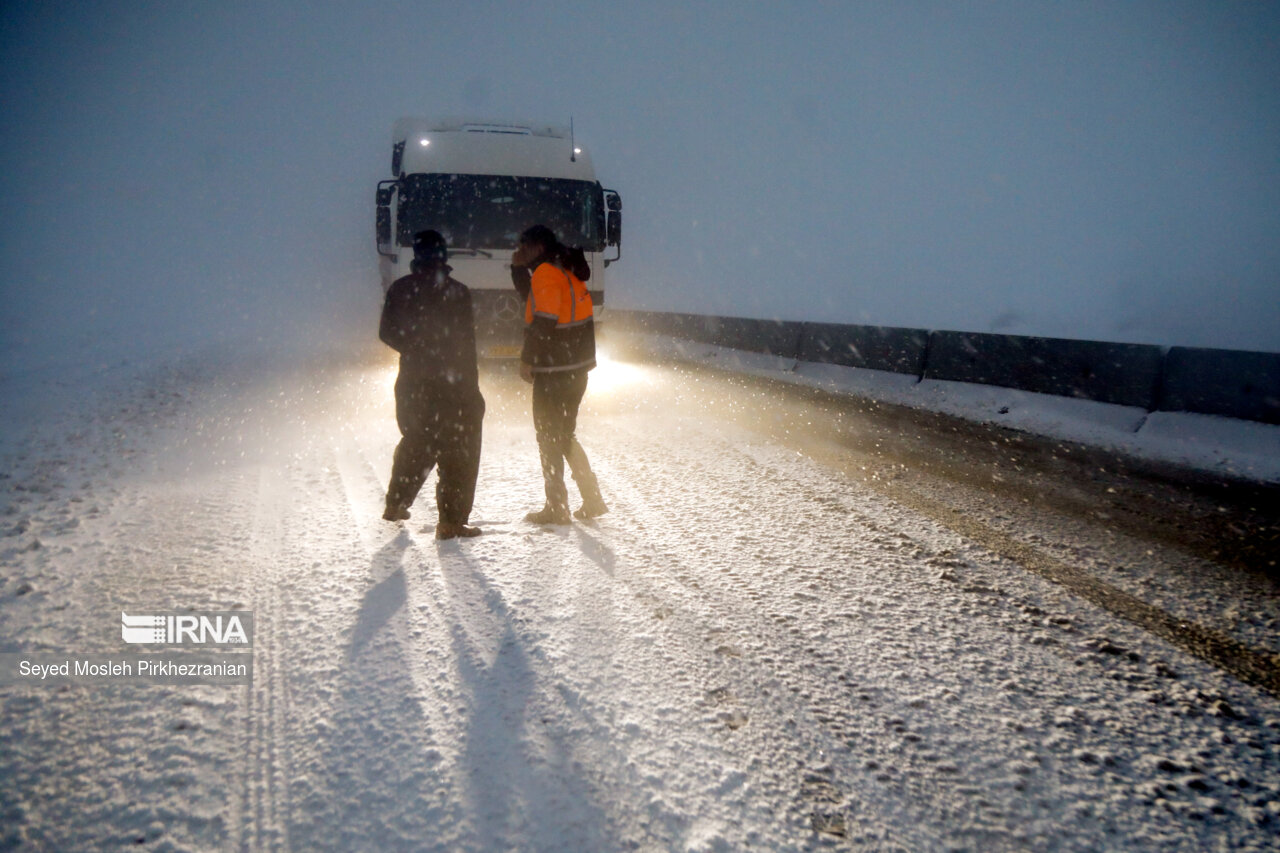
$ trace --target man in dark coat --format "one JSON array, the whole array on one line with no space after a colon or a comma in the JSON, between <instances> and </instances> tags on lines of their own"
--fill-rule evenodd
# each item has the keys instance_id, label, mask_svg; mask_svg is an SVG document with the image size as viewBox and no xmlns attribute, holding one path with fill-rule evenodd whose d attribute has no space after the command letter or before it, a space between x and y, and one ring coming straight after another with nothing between
<instances>
[{"instance_id":1,"label":"man in dark coat","mask_svg":"<svg viewBox=\"0 0 1280 853\"><path fill-rule=\"evenodd\" d=\"M409 509L432 468L438 465L436 537L440 539L477 536L482 531L467 524L473 503L481 449L481 432L485 403L479 389L475 329L469 289L449 276L446 242L437 231L424 231L415 235L412 273L393 282L387 293L380 325L380 340L400 353L400 368L395 387L397 421L402 437L394 453L392 474L386 497L385 520L400 521L409 518Z\"/></svg>"}]
</instances>

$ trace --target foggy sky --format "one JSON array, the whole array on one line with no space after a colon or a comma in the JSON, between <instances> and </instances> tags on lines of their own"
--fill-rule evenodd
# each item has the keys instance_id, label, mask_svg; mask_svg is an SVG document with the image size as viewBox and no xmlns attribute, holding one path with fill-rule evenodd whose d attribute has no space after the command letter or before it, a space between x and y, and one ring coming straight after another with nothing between
<instances>
[{"instance_id":1,"label":"foggy sky","mask_svg":"<svg viewBox=\"0 0 1280 853\"><path fill-rule=\"evenodd\" d=\"M306 334L371 323L380 302L373 238L373 188L389 171L391 124L399 115L509 117L575 124L602 181L625 199L623 262L610 268L608 304L649 309L1280 351L1280 3L747 3L602 5L594 3L7 3L0 7L0 289L0 330L9 359L142 340L171 341Z\"/></svg>"}]
</instances>

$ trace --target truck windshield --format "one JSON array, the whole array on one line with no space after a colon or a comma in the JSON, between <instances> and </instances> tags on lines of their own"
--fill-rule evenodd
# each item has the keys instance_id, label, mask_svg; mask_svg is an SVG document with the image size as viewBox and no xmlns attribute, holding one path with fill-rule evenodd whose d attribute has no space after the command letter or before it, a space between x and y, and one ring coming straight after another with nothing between
<instances>
[{"instance_id":1,"label":"truck windshield","mask_svg":"<svg viewBox=\"0 0 1280 853\"><path fill-rule=\"evenodd\" d=\"M414 174L402 179L399 192L397 242L402 246L411 246L413 234L426 229L438 230L451 248L515 249L520 233L532 225L542 224L552 229L562 243L592 251L604 250L601 193L598 183L578 180L463 174Z\"/></svg>"}]
</instances>

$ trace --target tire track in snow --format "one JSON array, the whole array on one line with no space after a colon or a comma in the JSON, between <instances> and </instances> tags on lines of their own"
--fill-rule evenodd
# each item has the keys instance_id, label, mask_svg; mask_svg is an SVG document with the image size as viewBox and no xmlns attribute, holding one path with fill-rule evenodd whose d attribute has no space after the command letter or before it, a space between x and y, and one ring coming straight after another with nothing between
<instances>
[{"instance_id":1,"label":"tire track in snow","mask_svg":"<svg viewBox=\"0 0 1280 853\"><path fill-rule=\"evenodd\" d=\"M1071 566L1000 531L904 487L886 485L886 494L1028 570L1059 584L1073 593L1247 683L1280 697L1280 656L1264 649L1254 648L1221 632L1172 614L1086 572Z\"/></svg>"},{"instance_id":2,"label":"tire track in snow","mask_svg":"<svg viewBox=\"0 0 1280 853\"><path fill-rule=\"evenodd\" d=\"M250 558L254 566L254 675L245 710L249 733L244 807L239 848L243 850L289 850L288 826L290 822L288 746L288 705L287 686L282 672L289 644L279 639L280 622L285 618L277 575L281 561L280 546L284 533L283 508L288 506L279 471L263 467L259 470L250 542Z\"/></svg>"}]
</instances>

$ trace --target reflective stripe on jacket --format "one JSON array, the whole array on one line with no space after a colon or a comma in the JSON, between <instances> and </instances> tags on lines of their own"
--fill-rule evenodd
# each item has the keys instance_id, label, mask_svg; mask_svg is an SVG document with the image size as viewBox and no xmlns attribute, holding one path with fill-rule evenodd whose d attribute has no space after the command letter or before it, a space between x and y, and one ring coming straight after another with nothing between
<instances>
[{"instance_id":1,"label":"reflective stripe on jacket","mask_svg":"<svg viewBox=\"0 0 1280 853\"><path fill-rule=\"evenodd\" d=\"M552 372L595 367L594 319L593 304L587 288L577 276L545 261L534 270L525 312L526 328L522 360L531 365L535 372Z\"/></svg>"}]
</instances>

